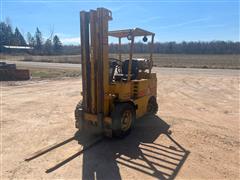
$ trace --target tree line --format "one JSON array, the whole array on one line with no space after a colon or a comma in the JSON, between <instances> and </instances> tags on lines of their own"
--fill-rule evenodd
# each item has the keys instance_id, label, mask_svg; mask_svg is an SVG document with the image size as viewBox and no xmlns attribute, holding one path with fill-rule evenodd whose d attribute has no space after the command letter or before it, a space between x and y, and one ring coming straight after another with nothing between
<instances>
[{"instance_id":1,"label":"tree line","mask_svg":"<svg viewBox=\"0 0 240 180\"><path fill-rule=\"evenodd\" d=\"M240 42L224 41L216 41L204 42L200 41L196 42L186 42L184 41L179 43L173 42L158 42L154 43L153 49L153 53L170 54L240 54ZM150 48L150 44L145 44L140 42L135 44L133 52L138 53L145 53L149 52ZM109 49L110 53L117 53L119 50L118 44L110 44ZM125 53L129 52L129 44L123 44L121 47L121 53Z\"/></svg>"},{"instance_id":2,"label":"tree line","mask_svg":"<svg viewBox=\"0 0 240 180\"><path fill-rule=\"evenodd\" d=\"M184 42L184 41L179 43L173 42L158 42L154 43L153 52L153 53L170 54L240 54L240 42L224 41L216 41L204 42L200 41L196 42ZM76 46L77 45L73 45L69 46L63 46L63 48L62 53L68 55L76 55L81 53L80 50L81 49L80 45ZM150 44L146 44L139 42L135 44L134 49L134 53L148 53L150 49ZM109 43L109 52L112 53L118 53L119 49L118 44L111 43L110 45ZM122 53L128 53L130 48L130 44L122 44L120 49Z\"/></svg>"},{"instance_id":3,"label":"tree line","mask_svg":"<svg viewBox=\"0 0 240 180\"><path fill-rule=\"evenodd\" d=\"M4 48L4 45L9 46L29 46L33 47L33 50L24 51L30 54L39 55L75 55L80 54L80 45L63 45L60 40L58 36L53 34L48 38L45 41L39 28L36 28L36 32L33 35L29 32L27 33L26 40L17 27L13 32L12 27L9 23L4 22L0 22L0 52L7 53L23 52L16 49L8 49ZM224 41L214 41L206 42L202 41L188 42L183 41L178 43L174 42L155 42L153 49L153 53L172 54L240 54L240 42ZM134 53L148 53L150 45L149 43L145 43L137 42L134 47ZM117 53L119 49L118 44L111 43L109 46L109 53ZM129 44L122 44L121 49L121 53L129 53Z\"/></svg>"},{"instance_id":4,"label":"tree line","mask_svg":"<svg viewBox=\"0 0 240 180\"><path fill-rule=\"evenodd\" d=\"M61 54L63 49L63 46L58 36L56 35L52 35L44 41L43 35L37 26L36 31L34 35L32 35L29 31L27 34L26 41L25 39L17 27L16 27L14 31L13 32L12 26L8 23L4 22L0 22L0 52L7 53L13 53L22 52L22 50L16 49L10 49L3 46L29 46L33 48L32 50L28 50L27 53L38 55L44 55Z\"/></svg>"}]
</instances>

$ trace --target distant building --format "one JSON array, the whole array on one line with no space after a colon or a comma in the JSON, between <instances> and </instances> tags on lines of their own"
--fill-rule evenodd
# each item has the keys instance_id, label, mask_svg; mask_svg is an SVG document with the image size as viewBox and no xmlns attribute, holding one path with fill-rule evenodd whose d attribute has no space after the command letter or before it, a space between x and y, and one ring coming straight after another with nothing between
<instances>
[{"instance_id":1,"label":"distant building","mask_svg":"<svg viewBox=\"0 0 240 180\"><path fill-rule=\"evenodd\" d=\"M27 46L10 46L4 45L3 47L7 49L27 49L25 50L33 49L33 47Z\"/></svg>"}]
</instances>

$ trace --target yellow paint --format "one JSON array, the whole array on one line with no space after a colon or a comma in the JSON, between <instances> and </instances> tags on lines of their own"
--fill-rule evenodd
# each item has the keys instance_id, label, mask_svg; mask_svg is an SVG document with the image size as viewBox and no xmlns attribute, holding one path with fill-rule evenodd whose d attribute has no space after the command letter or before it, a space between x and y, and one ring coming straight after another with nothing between
<instances>
[{"instance_id":1,"label":"yellow paint","mask_svg":"<svg viewBox=\"0 0 240 180\"><path fill-rule=\"evenodd\" d=\"M137 106L138 107L136 111L136 117L138 118L144 115L147 111L147 107L148 101L150 96L145 96L140 98L139 98L135 100L134 101L134 102Z\"/></svg>"},{"instance_id":2,"label":"yellow paint","mask_svg":"<svg viewBox=\"0 0 240 180\"><path fill-rule=\"evenodd\" d=\"M111 94L115 94L118 100L122 102L123 101L127 101L131 99L131 89L132 83L130 82L117 82L115 83L110 85L110 92Z\"/></svg>"}]
</instances>

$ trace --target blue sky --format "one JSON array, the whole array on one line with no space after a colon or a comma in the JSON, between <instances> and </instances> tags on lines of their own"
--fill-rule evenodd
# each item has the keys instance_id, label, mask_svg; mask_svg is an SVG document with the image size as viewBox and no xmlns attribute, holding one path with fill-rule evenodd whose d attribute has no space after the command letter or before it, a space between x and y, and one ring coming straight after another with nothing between
<instances>
[{"instance_id":1,"label":"blue sky","mask_svg":"<svg viewBox=\"0 0 240 180\"><path fill-rule=\"evenodd\" d=\"M79 11L93 9L99 7L105 7L113 11L113 19L109 25L110 30L139 27L156 33L156 41L175 41L179 42L184 41L196 41L225 40L239 41L239 0L114 0L69 0L71 1L63 0L1 0L1 20L3 21L8 17L11 21L13 27L17 26L24 35L28 32L34 33L37 25L42 32L45 38L48 37L51 31L58 35L64 44L79 44Z\"/></svg>"}]
</instances>

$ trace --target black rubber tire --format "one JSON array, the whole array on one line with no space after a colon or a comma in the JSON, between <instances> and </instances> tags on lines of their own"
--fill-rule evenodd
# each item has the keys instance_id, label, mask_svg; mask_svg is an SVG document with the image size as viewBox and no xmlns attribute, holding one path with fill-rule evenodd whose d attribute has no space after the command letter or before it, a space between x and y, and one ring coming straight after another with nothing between
<instances>
[{"instance_id":1,"label":"black rubber tire","mask_svg":"<svg viewBox=\"0 0 240 180\"><path fill-rule=\"evenodd\" d=\"M83 105L82 101L79 101L79 102L76 107L75 110L75 112L74 112L76 124L78 123L79 125L79 127L76 127L80 130L84 129L83 128L83 122L81 112L82 114Z\"/></svg>"},{"instance_id":2,"label":"black rubber tire","mask_svg":"<svg viewBox=\"0 0 240 180\"><path fill-rule=\"evenodd\" d=\"M157 102L156 97L152 96L153 97L150 97L148 102L147 109L147 113L153 115L155 115L158 111L158 106Z\"/></svg>"},{"instance_id":3,"label":"black rubber tire","mask_svg":"<svg viewBox=\"0 0 240 180\"><path fill-rule=\"evenodd\" d=\"M134 125L135 120L136 118L136 114L135 109L133 105L129 103L118 103L117 105L116 103L114 110L111 115L112 119L112 124L113 136L120 138L122 138L129 134ZM128 111L126 110L130 110L132 115L131 116L131 124L129 128L130 129L124 130L122 128L122 123L121 125L122 117L125 111Z\"/></svg>"}]
</instances>

